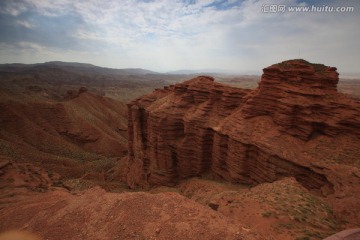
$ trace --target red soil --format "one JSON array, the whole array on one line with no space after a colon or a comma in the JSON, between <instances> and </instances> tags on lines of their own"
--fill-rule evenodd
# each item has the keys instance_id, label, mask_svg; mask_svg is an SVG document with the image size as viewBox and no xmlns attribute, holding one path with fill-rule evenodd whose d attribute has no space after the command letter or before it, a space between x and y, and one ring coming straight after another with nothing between
<instances>
[{"instance_id":1,"label":"red soil","mask_svg":"<svg viewBox=\"0 0 360 240\"><path fill-rule=\"evenodd\" d=\"M153 194L141 192L137 193L109 193L99 188L94 188L74 195L62 190L57 190L42 194L33 194L30 198L1 210L0 215L1 222L0 231L12 229L25 230L39 234L44 239L151 239L252 239L262 239L259 235L244 231L240 224L234 222L209 208L200 205L176 193L165 193Z\"/></svg>"},{"instance_id":2,"label":"red soil","mask_svg":"<svg viewBox=\"0 0 360 240\"><path fill-rule=\"evenodd\" d=\"M359 226L360 196L360 138L360 103L336 92L338 77L336 69L299 60L280 63L266 68L259 86L255 91L233 88L214 82L211 77L201 77L156 91L129 104L129 156L121 159L127 152L127 117L124 104L88 92L83 88L76 92L70 92L64 101L35 97L26 93L15 95L0 91L0 231L18 230L36 233L43 239L264 239L272 240L321 239L343 229ZM120 181L125 181L132 187L152 188L150 192L132 192ZM118 193L107 192L96 185ZM4 235L0 235L0 240L7 240ZM34 237L22 235L21 239Z\"/></svg>"}]
</instances>

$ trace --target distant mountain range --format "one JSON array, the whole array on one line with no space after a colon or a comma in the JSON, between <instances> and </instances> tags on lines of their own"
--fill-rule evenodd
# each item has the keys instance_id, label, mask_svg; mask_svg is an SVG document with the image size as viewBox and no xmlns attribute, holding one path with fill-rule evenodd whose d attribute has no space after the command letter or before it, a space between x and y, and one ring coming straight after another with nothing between
<instances>
[{"instance_id":1,"label":"distant mountain range","mask_svg":"<svg viewBox=\"0 0 360 240\"><path fill-rule=\"evenodd\" d=\"M9 64L0 64L0 71L14 71L18 72L23 70L25 71L31 69L36 69L40 70L46 68L46 69L53 68L70 70L73 69L77 71L89 73L89 71L95 73L99 74L112 75L138 75L155 74L159 74L159 73L152 71L144 69L138 68L133 68L117 69L101 67L90 64L85 63L67 62L55 61L50 62L31 64L21 64L17 63Z\"/></svg>"},{"instance_id":2,"label":"distant mountain range","mask_svg":"<svg viewBox=\"0 0 360 240\"><path fill-rule=\"evenodd\" d=\"M201 75L222 76L244 76L249 75L258 76L263 73L260 71L248 71L238 72L230 71L222 69L182 69L178 70L170 71L163 73L140 68L129 68L117 69L113 68L101 67L92 64L86 63L68 62L56 61L49 62L32 64L12 63L6 64L0 64L0 72L19 72L31 70L42 70L51 68L56 69L60 69L68 71L76 70L77 73L91 73L97 75L128 76L155 75L159 76L180 75L184 76L188 75L195 76ZM352 73L340 72L340 78L355 79L360 79L360 73ZM173 77L169 76L170 80Z\"/></svg>"},{"instance_id":3,"label":"distant mountain range","mask_svg":"<svg viewBox=\"0 0 360 240\"><path fill-rule=\"evenodd\" d=\"M21 64L17 63L11 64L0 64L0 91L11 92L25 92L31 89L37 89L46 93L54 99L61 99L66 96L67 92L76 90L80 87L86 87L91 92L101 95L111 96L115 99L124 101L128 101L142 95L150 92L156 88L161 88L169 84L189 79L189 75L177 75L163 74L148 70L139 68L116 69L100 67L90 64L54 61L56 62L51 62L32 64Z\"/></svg>"},{"instance_id":4,"label":"distant mountain range","mask_svg":"<svg viewBox=\"0 0 360 240\"><path fill-rule=\"evenodd\" d=\"M120 69L101 67L92 64L84 63L70 62L54 61L49 62L32 64L13 63L5 64L0 64L0 71L17 71L15 72L23 71L31 69L36 69L38 70L46 68L46 69L51 68L65 69L68 71L72 69L76 70L78 72L87 72L85 73L93 72L94 74L111 75L124 75L122 76L131 75L147 75L151 74L160 75L259 75L262 73L258 71L249 71L238 73L231 71L220 69L184 69L171 71L162 73L140 68L126 68Z\"/></svg>"}]
</instances>

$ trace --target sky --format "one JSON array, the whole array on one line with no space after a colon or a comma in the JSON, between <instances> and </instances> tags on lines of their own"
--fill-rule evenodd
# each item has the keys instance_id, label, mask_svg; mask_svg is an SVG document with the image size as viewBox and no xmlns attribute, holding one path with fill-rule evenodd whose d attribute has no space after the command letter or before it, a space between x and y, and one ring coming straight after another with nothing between
<instances>
[{"instance_id":1,"label":"sky","mask_svg":"<svg viewBox=\"0 0 360 240\"><path fill-rule=\"evenodd\" d=\"M98 66L116 68L142 68L160 72L164 72L184 69L195 70L220 70L235 73L261 72L264 67L286 60L300 58L313 62L337 67L340 73L360 73L360 1L354 0L325 1L283 0L139 0L0 0L0 63L38 63L50 61L60 61L90 63ZM289 8L294 6L301 7L353 7L353 12L291 12ZM285 6L285 11L278 10L278 5Z\"/></svg>"}]
</instances>

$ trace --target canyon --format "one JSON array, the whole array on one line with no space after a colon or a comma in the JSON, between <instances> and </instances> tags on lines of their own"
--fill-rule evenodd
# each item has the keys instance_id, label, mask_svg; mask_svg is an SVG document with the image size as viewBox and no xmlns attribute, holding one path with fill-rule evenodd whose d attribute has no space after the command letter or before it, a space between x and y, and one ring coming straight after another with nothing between
<instances>
[{"instance_id":1,"label":"canyon","mask_svg":"<svg viewBox=\"0 0 360 240\"><path fill-rule=\"evenodd\" d=\"M326 198L334 207L336 214L340 216L347 211L347 217L359 224L360 219L356 212L360 211L360 205L353 201L360 196L359 148L360 144L360 102L337 92L338 74L335 68L317 64L312 64L304 60L290 60L265 68L258 88L253 90L234 88L215 82L212 77L200 76L191 80L159 89L128 104L129 131L128 169L127 180L128 186L145 188L162 185L173 186L188 178L208 176L212 179L225 180L232 183L253 186L263 183L271 183L287 177L292 177L309 191L318 196Z\"/></svg>"},{"instance_id":2,"label":"canyon","mask_svg":"<svg viewBox=\"0 0 360 240\"><path fill-rule=\"evenodd\" d=\"M339 91L339 75L336 68L297 59L282 62L265 68L257 87L239 88L234 86L256 86L256 78L223 79L219 77L199 76L183 82L178 82L186 76L174 76L165 82L156 73L135 69L120 71L86 65L68 64L58 62L31 66L0 66L0 76L5 77L0 83L0 232L13 229L35 233L44 239L204 239L289 239L305 240L322 239L342 230L359 227L360 195L360 102L357 95L349 95ZM127 100L149 90L154 91L125 104ZM348 85L348 92L356 92L356 85Z\"/></svg>"}]
</instances>

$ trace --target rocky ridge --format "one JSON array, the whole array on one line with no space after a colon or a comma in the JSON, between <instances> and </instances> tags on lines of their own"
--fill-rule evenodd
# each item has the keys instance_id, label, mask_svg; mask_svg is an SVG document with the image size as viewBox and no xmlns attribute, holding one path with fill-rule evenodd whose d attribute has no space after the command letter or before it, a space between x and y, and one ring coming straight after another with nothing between
<instances>
[{"instance_id":1,"label":"rocky ridge","mask_svg":"<svg viewBox=\"0 0 360 240\"><path fill-rule=\"evenodd\" d=\"M338 75L336 68L307 62L303 60L290 60L265 68L258 88L254 90L239 89L216 83L212 77L203 76L158 90L134 101L128 105L129 119L129 146L127 182L132 187L139 186L146 187L152 185L174 185L190 177L207 175L234 183L254 185L265 182L272 182L287 177L293 177L311 192L330 199L336 211L349 214L360 221L351 211L360 207L351 200L355 196L360 196L360 176L359 165L360 153L356 150L360 145L360 103L337 92Z\"/></svg>"}]
</instances>

